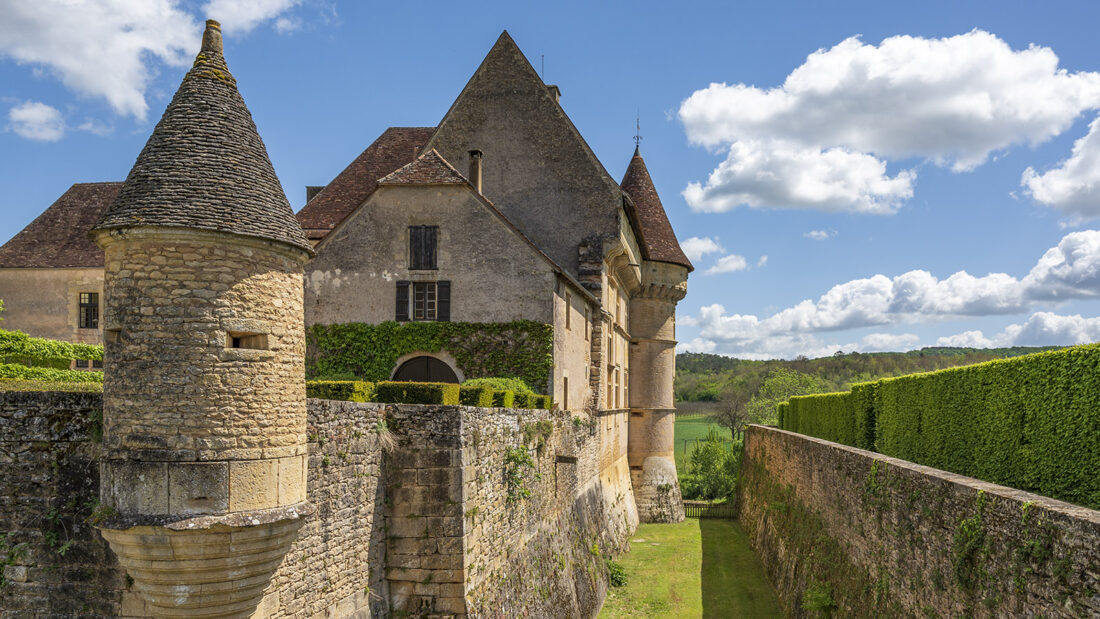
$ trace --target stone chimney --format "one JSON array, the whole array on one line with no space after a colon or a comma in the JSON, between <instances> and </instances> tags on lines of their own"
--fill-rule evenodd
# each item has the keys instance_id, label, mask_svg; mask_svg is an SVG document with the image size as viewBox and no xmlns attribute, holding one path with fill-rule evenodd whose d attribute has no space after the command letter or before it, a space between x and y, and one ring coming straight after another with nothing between
<instances>
[{"instance_id":1,"label":"stone chimney","mask_svg":"<svg viewBox=\"0 0 1100 619\"><path fill-rule=\"evenodd\" d=\"M306 201L307 203L313 200L314 196L315 198L326 186L306 186Z\"/></svg>"},{"instance_id":2,"label":"stone chimney","mask_svg":"<svg viewBox=\"0 0 1100 619\"><path fill-rule=\"evenodd\" d=\"M552 97L555 102L560 102L561 94L560 88L556 85L547 85L546 87L550 93Z\"/></svg>"},{"instance_id":3,"label":"stone chimney","mask_svg":"<svg viewBox=\"0 0 1100 619\"><path fill-rule=\"evenodd\" d=\"M482 193L482 152L479 150L471 150L469 153L469 172L468 179L478 192Z\"/></svg>"}]
</instances>

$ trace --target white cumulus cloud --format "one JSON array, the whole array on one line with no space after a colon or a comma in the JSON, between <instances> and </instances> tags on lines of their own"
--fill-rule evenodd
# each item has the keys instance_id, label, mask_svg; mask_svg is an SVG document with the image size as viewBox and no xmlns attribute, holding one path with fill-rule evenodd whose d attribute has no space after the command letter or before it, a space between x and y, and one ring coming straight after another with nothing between
<instances>
[{"instance_id":1,"label":"white cumulus cloud","mask_svg":"<svg viewBox=\"0 0 1100 619\"><path fill-rule=\"evenodd\" d=\"M60 140L65 132L66 125L61 113L55 108L44 103L28 101L12 108L9 112L9 129L20 136L31 140L52 142Z\"/></svg>"},{"instance_id":2,"label":"white cumulus cloud","mask_svg":"<svg viewBox=\"0 0 1100 619\"><path fill-rule=\"evenodd\" d=\"M178 0L0 0L0 55L31 67L37 72L55 77L77 94L106 100L117 115L144 120L148 113L147 91L161 65L187 67L198 50L202 29L200 21ZM265 20L277 18L301 0L209 0L202 8L204 14L220 20L226 33L246 32ZM288 31L294 25L289 21L279 28Z\"/></svg>"},{"instance_id":3,"label":"white cumulus cloud","mask_svg":"<svg viewBox=\"0 0 1100 619\"><path fill-rule=\"evenodd\" d=\"M736 254L732 254L721 257L717 260L715 264L706 271L707 274L715 274L739 271L748 268L748 263L744 257Z\"/></svg>"},{"instance_id":4,"label":"white cumulus cloud","mask_svg":"<svg viewBox=\"0 0 1100 619\"><path fill-rule=\"evenodd\" d=\"M825 344L818 334L854 329L971 316L1001 315L1028 312L1042 302L1100 298L1100 230L1070 232L1044 254L1022 279L1000 272L977 277L962 270L942 279L918 269L892 277L880 274L837 284L815 300L808 299L763 318L749 314L730 314L723 305L715 304L700 308L698 315L680 322L700 329L700 341L713 341L716 348L731 354L764 354L801 352L838 347ZM978 342L1012 341L1024 345L1089 341L1093 323L1038 312L1027 323L997 340L976 332L966 332L941 340L950 345L979 346ZM854 347L844 344L843 350L873 350L915 345L913 338L875 334Z\"/></svg>"},{"instance_id":5,"label":"white cumulus cloud","mask_svg":"<svg viewBox=\"0 0 1100 619\"><path fill-rule=\"evenodd\" d=\"M686 256L693 262L700 260L705 255L712 253L718 253L723 251L723 247L719 244L717 239L709 237L691 237L680 243L681 248Z\"/></svg>"},{"instance_id":6,"label":"white cumulus cloud","mask_svg":"<svg viewBox=\"0 0 1100 619\"><path fill-rule=\"evenodd\" d=\"M301 0L210 0L202 6L202 11L208 18L218 20L224 32L231 33L243 33L251 30L261 23L279 16L295 6L301 4ZM275 21L276 30L286 33L298 27L295 19L285 17Z\"/></svg>"},{"instance_id":7,"label":"white cumulus cloud","mask_svg":"<svg viewBox=\"0 0 1100 619\"><path fill-rule=\"evenodd\" d=\"M757 267L765 267L768 261L768 257L767 255L763 255L758 259L757 263Z\"/></svg>"},{"instance_id":8,"label":"white cumulus cloud","mask_svg":"<svg viewBox=\"0 0 1100 619\"><path fill-rule=\"evenodd\" d=\"M919 343L920 338L915 334L906 334L872 333L862 338L860 352L903 352L911 349Z\"/></svg>"},{"instance_id":9,"label":"white cumulus cloud","mask_svg":"<svg viewBox=\"0 0 1100 619\"><path fill-rule=\"evenodd\" d=\"M834 234L830 231L824 230L812 230L803 234L804 237L819 241L828 239Z\"/></svg>"},{"instance_id":10,"label":"white cumulus cloud","mask_svg":"<svg viewBox=\"0 0 1100 619\"><path fill-rule=\"evenodd\" d=\"M1041 174L1029 167L1023 172L1021 182L1026 191L1039 203L1056 208L1071 218L1085 220L1100 216L1100 118L1092 121L1087 135L1077 140L1074 145L1071 156L1056 167Z\"/></svg>"},{"instance_id":11,"label":"white cumulus cloud","mask_svg":"<svg viewBox=\"0 0 1100 619\"><path fill-rule=\"evenodd\" d=\"M1100 317L1086 318L1079 315L1060 315L1049 312L1035 312L1024 323L1010 325L1001 332L987 337L982 331L974 330L939 338L936 344L940 346L973 347L985 348L996 347L1065 345L1073 345L1091 343L1100 340Z\"/></svg>"},{"instance_id":12,"label":"white cumulus cloud","mask_svg":"<svg viewBox=\"0 0 1100 619\"><path fill-rule=\"evenodd\" d=\"M714 149L728 149L727 159L712 173L706 184L692 183L684 192L691 208L704 211L726 210L741 205L777 207L789 206L868 213L891 213L911 195L916 172L909 170L887 173L886 162L917 158L960 172L982 165L994 153L1019 144L1039 144L1065 131L1083 112L1100 107L1100 73L1065 71L1051 48L1034 45L1016 51L994 34L978 30L942 39L895 35L874 46L855 36L809 55L804 63L791 72L780 87L764 88L742 84L715 83L690 95L680 106L679 115L691 142Z\"/></svg>"}]
</instances>

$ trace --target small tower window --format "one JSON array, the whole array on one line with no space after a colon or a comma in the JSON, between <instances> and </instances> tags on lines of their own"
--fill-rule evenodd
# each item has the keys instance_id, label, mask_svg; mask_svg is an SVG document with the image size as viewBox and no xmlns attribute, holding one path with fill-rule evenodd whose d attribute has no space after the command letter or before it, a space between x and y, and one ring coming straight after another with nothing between
<instances>
[{"instance_id":1,"label":"small tower window","mask_svg":"<svg viewBox=\"0 0 1100 619\"><path fill-rule=\"evenodd\" d=\"M78 328L89 329L96 329L99 325L99 294L94 292L79 293Z\"/></svg>"},{"instance_id":2,"label":"small tower window","mask_svg":"<svg viewBox=\"0 0 1100 619\"><path fill-rule=\"evenodd\" d=\"M227 332L226 339L226 348L239 349L268 350L268 338L267 334L239 332Z\"/></svg>"}]
</instances>

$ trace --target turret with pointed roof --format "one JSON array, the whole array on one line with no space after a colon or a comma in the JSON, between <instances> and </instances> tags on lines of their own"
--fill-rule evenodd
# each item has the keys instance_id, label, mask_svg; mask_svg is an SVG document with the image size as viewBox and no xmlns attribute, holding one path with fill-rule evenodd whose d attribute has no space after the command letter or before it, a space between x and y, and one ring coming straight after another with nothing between
<instances>
[{"instance_id":1,"label":"turret with pointed roof","mask_svg":"<svg viewBox=\"0 0 1100 619\"><path fill-rule=\"evenodd\" d=\"M660 262L666 262L683 266L693 271L693 266L681 248L639 150L637 145L620 186L631 197L638 220L638 226L641 238L639 240L647 259Z\"/></svg>"},{"instance_id":2,"label":"turret with pointed roof","mask_svg":"<svg viewBox=\"0 0 1100 619\"><path fill-rule=\"evenodd\" d=\"M248 109L227 66L223 53L220 25L210 19L204 36L201 50L139 156L118 195L95 230L107 230L141 226L191 228L212 230L277 241L312 251L289 204Z\"/></svg>"},{"instance_id":3,"label":"turret with pointed roof","mask_svg":"<svg viewBox=\"0 0 1100 619\"><path fill-rule=\"evenodd\" d=\"M99 499L115 515L98 525L152 616L251 617L310 507L306 501L306 408L304 374L303 266L312 250L291 210L248 111L224 62L219 24L209 20L199 53L110 208L92 234L104 252L104 429ZM243 535L259 541L245 549L232 542Z\"/></svg>"}]
</instances>

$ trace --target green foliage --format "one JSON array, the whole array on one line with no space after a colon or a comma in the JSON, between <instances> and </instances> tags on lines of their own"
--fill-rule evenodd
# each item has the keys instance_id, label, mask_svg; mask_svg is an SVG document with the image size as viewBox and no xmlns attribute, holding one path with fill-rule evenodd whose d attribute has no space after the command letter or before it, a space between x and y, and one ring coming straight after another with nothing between
<instances>
[{"instance_id":1,"label":"green foliage","mask_svg":"<svg viewBox=\"0 0 1100 619\"><path fill-rule=\"evenodd\" d=\"M801 599L801 605L804 610L828 612L836 608L836 604L832 596L832 591L830 585L814 582L812 582L803 593Z\"/></svg>"},{"instance_id":2,"label":"green foliage","mask_svg":"<svg viewBox=\"0 0 1100 619\"><path fill-rule=\"evenodd\" d=\"M514 404L515 393L510 390L505 390L501 391L494 391L492 405L495 407L512 408Z\"/></svg>"},{"instance_id":3,"label":"green foliage","mask_svg":"<svg viewBox=\"0 0 1100 619\"><path fill-rule=\"evenodd\" d=\"M68 369L72 360L90 360L101 361L103 357L103 347L41 338L31 337L20 331L0 330L0 359L6 363L20 363L24 365L47 367L55 369Z\"/></svg>"},{"instance_id":4,"label":"green foliage","mask_svg":"<svg viewBox=\"0 0 1100 619\"><path fill-rule=\"evenodd\" d=\"M82 371L62 369L56 369L41 367L29 367L19 364L0 364L0 379L19 379L37 381L49 381L71 383L85 382L90 383L103 383L103 372L93 371Z\"/></svg>"},{"instance_id":5,"label":"green foliage","mask_svg":"<svg viewBox=\"0 0 1100 619\"><path fill-rule=\"evenodd\" d=\"M495 390L510 390L518 394L522 393L531 394L535 393L522 378L511 377L486 377L469 379L461 383L465 386L479 386L483 385L491 387Z\"/></svg>"},{"instance_id":6,"label":"green foliage","mask_svg":"<svg viewBox=\"0 0 1100 619\"><path fill-rule=\"evenodd\" d=\"M605 563L608 569L609 585L613 587L622 587L627 585L628 581L625 569L622 565L610 559L605 559Z\"/></svg>"},{"instance_id":7,"label":"green foliage","mask_svg":"<svg viewBox=\"0 0 1100 619\"><path fill-rule=\"evenodd\" d=\"M530 497L530 490L526 485L528 469L534 470L535 465L530 452L525 445L506 449L504 461L504 474L507 496L506 500L510 503ZM532 475L535 480L540 478L537 472Z\"/></svg>"},{"instance_id":8,"label":"green foliage","mask_svg":"<svg viewBox=\"0 0 1100 619\"><path fill-rule=\"evenodd\" d=\"M460 404L468 406L483 407L491 407L493 404L493 399L494 391L492 387L487 385L475 385L471 386L465 384L460 387Z\"/></svg>"},{"instance_id":9,"label":"green foliage","mask_svg":"<svg viewBox=\"0 0 1100 619\"><path fill-rule=\"evenodd\" d=\"M865 448L917 463L1091 507L1100 508L1100 420L1100 345L1087 345L853 386L845 408L841 397L833 395L793 399L785 411L782 427Z\"/></svg>"},{"instance_id":10,"label":"green foliage","mask_svg":"<svg viewBox=\"0 0 1100 619\"><path fill-rule=\"evenodd\" d=\"M547 395L538 395L536 394L533 398L532 408L545 409L550 409L552 405L552 400L551 396Z\"/></svg>"},{"instance_id":11,"label":"green foliage","mask_svg":"<svg viewBox=\"0 0 1100 619\"><path fill-rule=\"evenodd\" d=\"M445 351L452 355L467 377L517 376L540 391L548 389L552 366L553 326L530 321L516 321L504 323L426 322L399 323L388 321L375 325L356 323L311 326L307 332L307 375L312 378L348 374L367 381L383 381L389 378L399 357L417 351L437 353Z\"/></svg>"},{"instance_id":12,"label":"green foliage","mask_svg":"<svg viewBox=\"0 0 1100 619\"><path fill-rule=\"evenodd\" d=\"M777 406L793 396L808 394L820 393L826 390L828 385L825 381L815 376L783 368L779 368L773 371L766 376L759 390L749 401L746 407L747 417L750 422L767 425L777 425Z\"/></svg>"},{"instance_id":13,"label":"green foliage","mask_svg":"<svg viewBox=\"0 0 1100 619\"><path fill-rule=\"evenodd\" d=\"M976 512L973 516L963 519L956 528L953 540L953 551L952 562L955 575L958 582L965 590L973 590L984 575L984 569L982 565L988 553L988 546L986 542L985 526L983 521L986 498L984 491L979 491L976 500Z\"/></svg>"},{"instance_id":14,"label":"green foliage","mask_svg":"<svg viewBox=\"0 0 1100 619\"><path fill-rule=\"evenodd\" d=\"M76 392L102 393L103 387L102 382L59 382L47 380L12 379L0 379L0 392L35 391L53 391Z\"/></svg>"},{"instance_id":15,"label":"green foliage","mask_svg":"<svg viewBox=\"0 0 1100 619\"><path fill-rule=\"evenodd\" d=\"M546 442L552 434L553 428L553 423L549 420L541 420L541 421L523 424L522 429L525 444L535 443L537 449L541 454Z\"/></svg>"},{"instance_id":16,"label":"green foliage","mask_svg":"<svg viewBox=\"0 0 1100 619\"><path fill-rule=\"evenodd\" d=\"M684 498L710 500L725 499L733 496L740 468L743 445L740 441L731 442L727 439L723 438L715 426L709 426L706 439L698 442L692 450L689 457L687 472L681 479L681 488Z\"/></svg>"},{"instance_id":17,"label":"green foliage","mask_svg":"<svg viewBox=\"0 0 1100 619\"><path fill-rule=\"evenodd\" d=\"M357 381L314 380L306 382L306 393L308 398L357 402L371 402L374 395L374 386L371 382Z\"/></svg>"},{"instance_id":18,"label":"green foliage","mask_svg":"<svg viewBox=\"0 0 1100 619\"><path fill-rule=\"evenodd\" d=\"M376 383L374 401L390 403L459 405L460 386L456 384L450 383L425 383L384 381Z\"/></svg>"},{"instance_id":19,"label":"green foliage","mask_svg":"<svg viewBox=\"0 0 1100 619\"><path fill-rule=\"evenodd\" d=\"M531 409L535 408L534 401L534 394L517 392L514 396L513 408Z\"/></svg>"}]
</instances>

